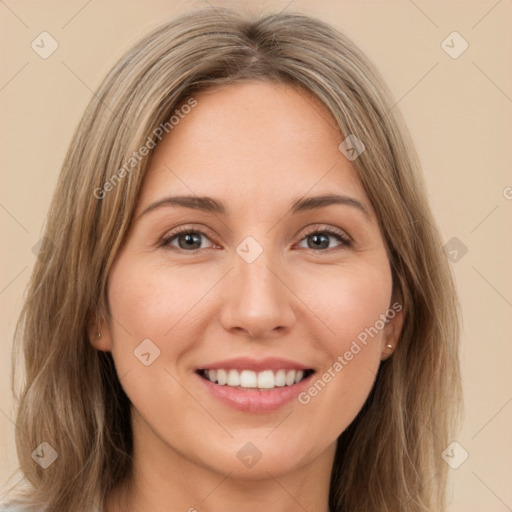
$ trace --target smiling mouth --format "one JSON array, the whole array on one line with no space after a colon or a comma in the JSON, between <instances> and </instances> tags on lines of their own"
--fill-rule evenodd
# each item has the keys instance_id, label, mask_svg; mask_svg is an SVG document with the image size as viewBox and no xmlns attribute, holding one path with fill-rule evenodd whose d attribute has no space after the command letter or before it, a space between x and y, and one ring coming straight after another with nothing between
<instances>
[{"instance_id":1,"label":"smiling mouth","mask_svg":"<svg viewBox=\"0 0 512 512\"><path fill-rule=\"evenodd\" d=\"M259 390L266 391L282 387L289 387L299 383L315 372L311 369L305 370L284 369L272 370L266 370L259 372L249 370L223 369L200 369L197 372L201 377L217 385L231 387L235 389L246 390Z\"/></svg>"}]
</instances>

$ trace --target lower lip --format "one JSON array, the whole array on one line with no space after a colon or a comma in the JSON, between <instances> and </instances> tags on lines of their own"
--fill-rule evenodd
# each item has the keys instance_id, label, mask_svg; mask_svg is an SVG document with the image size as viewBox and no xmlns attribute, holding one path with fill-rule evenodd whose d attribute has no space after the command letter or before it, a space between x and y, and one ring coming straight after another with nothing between
<instances>
[{"instance_id":1,"label":"lower lip","mask_svg":"<svg viewBox=\"0 0 512 512\"><path fill-rule=\"evenodd\" d=\"M277 387L267 390L257 390L253 389L243 390L225 385L216 384L196 374L208 391L212 393L215 397L224 403L235 409L246 412L262 413L274 411L278 409L294 399L308 386L311 378L314 374L309 375L300 382L291 386Z\"/></svg>"}]
</instances>

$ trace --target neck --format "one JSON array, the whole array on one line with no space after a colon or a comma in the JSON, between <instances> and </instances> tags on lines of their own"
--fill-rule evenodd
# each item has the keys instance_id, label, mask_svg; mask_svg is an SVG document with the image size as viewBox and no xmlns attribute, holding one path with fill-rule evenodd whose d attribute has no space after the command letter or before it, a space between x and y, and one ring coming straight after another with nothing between
<instances>
[{"instance_id":1,"label":"neck","mask_svg":"<svg viewBox=\"0 0 512 512\"><path fill-rule=\"evenodd\" d=\"M225 472L217 470L205 460L192 461L161 440L148 442L138 435L142 429L134 429L134 455L131 475L106 498L105 512L210 512L222 510L236 510L240 512L252 512L257 509L272 512L295 512L299 510L313 510L317 512L329 512L328 504L330 479L335 451L335 443L303 466L286 471L282 468L241 476L231 469Z\"/></svg>"}]
</instances>

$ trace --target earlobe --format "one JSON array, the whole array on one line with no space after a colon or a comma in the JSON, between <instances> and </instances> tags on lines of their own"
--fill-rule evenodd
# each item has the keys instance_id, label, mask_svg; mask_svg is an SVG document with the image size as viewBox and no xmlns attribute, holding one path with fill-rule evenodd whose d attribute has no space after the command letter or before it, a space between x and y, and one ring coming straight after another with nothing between
<instances>
[{"instance_id":1,"label":"earlobe","mask_svg":"<svg viewBox=\"0 0 512 512\"><path fill-rule=\"evenodd\" d=\"M382 350L381 355L381 359L382 361L388 359L393 353L395 347L394 346L390 344L386 344L385 348Z\"/></svg>"},{"instance_id":2,"label":"earlobe","mask_svg":"<svg viewBox=\"0 0 512 512\"><path fill-rule=\"evenodd\" d=\"M381 360L385 360L391 356L397 347L403 324L403 310L401 309L398 311L394 311L394 315L388 322L384 329L382 345Z\"/></svg>"},{"instance_id":3,"label":"earlobe","mask_svg":"<svg viewBox=\"0 0 512 512\"><path fill-rule=\"evenodd\" d=\"M92 325L89 328L89 332L88 336L91 344L95 349L102 351L112 351L112 346L108 327L103 320Z\"/></svg>"},{"instance_id":4,"label":"earlobe","mask_svg":"<svg viewBox=\"0 0 512 512\"><path fill-rule=\"evenodd\" d=\"M93 339L90 339L91 343L95 349L102 351L109 351L112 349L111 348L105 337L104 338L100 332L98 332Z\"/></svg>"}]
</instances>

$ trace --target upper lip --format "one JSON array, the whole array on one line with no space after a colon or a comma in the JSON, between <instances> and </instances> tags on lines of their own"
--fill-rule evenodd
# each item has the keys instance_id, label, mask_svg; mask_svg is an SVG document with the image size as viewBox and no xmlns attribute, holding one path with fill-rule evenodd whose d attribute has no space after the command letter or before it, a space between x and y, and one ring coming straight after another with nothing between
<instances>
[{"instance_id":1,"label":"upper lip","mask_svg":"<svg viewBox=\"0 0 512 512\"><path fill-rule=\"evenodd\" d=\"M269 357L262 359L257 359L245 357L238 358L235 358L223 360L205 364L199 367L198 370L223 369L250 370L258 372L266 370L274 370L285 369L289 370L293 369L300 370L308 370L313 368L304 365L292 360L281 358Z\"/></svg>"}]
</instances>

